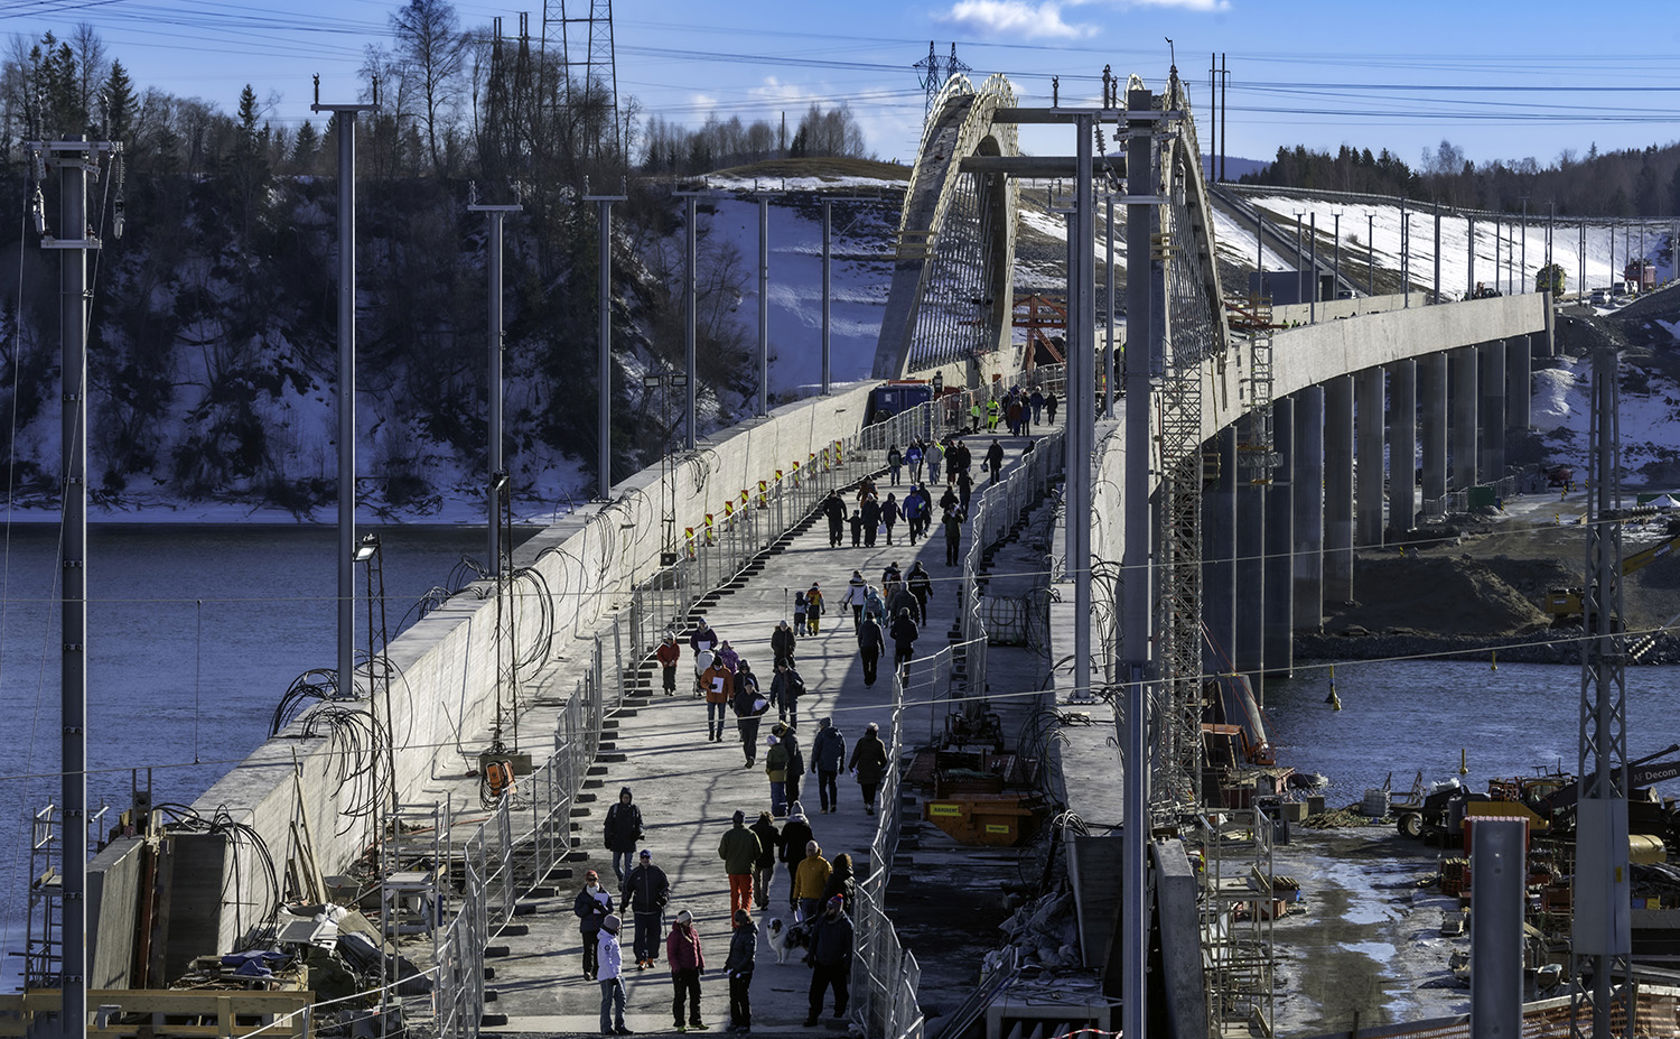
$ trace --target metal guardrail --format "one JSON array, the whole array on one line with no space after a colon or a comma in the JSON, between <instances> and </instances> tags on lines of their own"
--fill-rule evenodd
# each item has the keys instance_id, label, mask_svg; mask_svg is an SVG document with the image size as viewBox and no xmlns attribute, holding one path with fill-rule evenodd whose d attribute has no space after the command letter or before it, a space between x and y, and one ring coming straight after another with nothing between
<instances>
[{"instance_id":1,"label":"metal guardrail","mask_svg":"<svg viewBox=\"0 0 1680 1039\"><path fill-rule=\"evenodd\" d=\"M1041 437L1003 480L986 485L974 499L970 519L970 544L962 565L959 625L962 640L929 656L911 660L903 681L896 669L893 678L894 695L888 769L881 788L877 829L871 843L869 869L858 886L854 921L855 947L851 981L853 1023L870 1039L923 1039L926 1021L917 998L921 970L913 954L904 947L886 911L886 896L902 827L899 759L904 743L904 714L907 690L929 704L931 726L935 721L938 703L986 693L987 639L980 582L981 560L986 547L1003 539L1018 520L1044 501L1050 485L1065 465L1061 431Z\"/></svg>"},{"instance_id":2,"label":"metal guardrail","mask_svg":"<svg viewBox=\"0 0 1680 1039\"><path fill-rule=\"evenodd\" d=\"M1450 514L1463 514L1469 511L1469 492L1465 490L1448 491L1444 497L1425 500L1420 503L1420 515L1426 519L1440 519ZM1495 498L1500 501L1519 495L1523 479L1519 476L1508 476L1492 482Z\"/></svg>"}]
</instances>

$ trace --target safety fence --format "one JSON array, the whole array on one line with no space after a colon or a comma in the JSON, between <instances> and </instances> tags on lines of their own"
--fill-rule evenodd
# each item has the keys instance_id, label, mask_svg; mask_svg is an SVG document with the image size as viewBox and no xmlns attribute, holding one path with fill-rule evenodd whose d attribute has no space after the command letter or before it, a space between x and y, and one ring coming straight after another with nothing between
<instances>
[{"instance_id":1,"label":"safety fence","mask_svg":"<svg viewBox=\"0 0 1680 1039\"><path fill-rule=\"evenodd\" d=\"M901 833L900 758L907 743L905 701L929 704L929 737L938 736L937 712L963 698L985 695L987 633L983 617L982 561L987 547L1001 541L1021 518L1042 502L1064 467L1063 437L1059 430L1037 440L1003 480L987 485L974 500L969 523L970 543L962 565L959 641L929 656L914 659L900 672L895 669L889 766L881 788L877 828L871 844L869 870L857 887L854 958L852 972L852 1022L870 1039L922 1039L926 1023L917 998L921 970L913 954L904 947L886 911L886 899Z\"/></svg>"},{"instance_id":2,"label":"safety fence","mask_svg":"<svg viewBox=\"0 0 1680 1039\"><path fill-rule=\"evenodd\" d=\"M904 746L904 687L895 672L888 764L878 795L877 829L871 844L868 872L856 886L854 925L854 955L851 974L851 1021L869 1039L922 1039L925 1021L917 997L921 970L913 954L904 947L886 911L886 899L902 826L900 798L901 771L899 758Z\"/></svg>"},{"instance_id":3,"label":"safety fence","mask_svg":"<svg viewBox=\"0 0 1680 1039\"><path fill-rule=\"evenodd\" d=\"M1448 515L1469 513L1472 506L1472 490L1448 491L1444 497L1425 500L1420 503L1420 516L1425 519L1441 519ZM1491 491L1479 487L1474 490L1480 505L1482 496L1486 495L1486 504L1494 505L1520 493L1525 481L1523 476L1507 476L1486 485Z\"/></svg>"},{"instance_id":4,"label":"safety fence","mask_svg":"<svg viewBox=\"0 0 1680 1039\"><path fill-rule=\"evenodd\" d=\"M907 409L865 428L858 438L858 448L871 453L872 460L883 466L886 452L895 445L902 452L916 439L928 442L985 425L988 403L993 397L995 388L983 387L955 391ZM1065 365L1044 365L1026 373L1020 373L1012 384L1029 393L1034 390L1065 400ZM1000 383L995 393L1000 397L1004 390Z\"/></svg>"}]
</instances>

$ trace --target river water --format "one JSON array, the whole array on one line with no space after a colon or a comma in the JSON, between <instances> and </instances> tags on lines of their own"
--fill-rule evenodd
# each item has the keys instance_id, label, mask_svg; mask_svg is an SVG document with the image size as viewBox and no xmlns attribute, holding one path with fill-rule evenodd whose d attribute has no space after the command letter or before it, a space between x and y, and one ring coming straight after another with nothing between
<instances>
[{"instance_id":1,"label":"river water","mask_svg":"<svg viewBox=\"0 0 1680 1039\"><path fill-rule=\"evenodd\" d=\"M88 735L90 807L112 804L111 820L130 800L130 769L150 767L155 801L189 803L267 737L271 713L292 680L310 667L336 668L336 534L332 528L260 525L99 525L90 529L88 556ZM27 901L29 815L58 797L59 608L56 596L58 533L56 525L13 526L0 568L0 851L0 945L5 951L0 990L15 988ZM464 555L484 559L483 527L380 527L387 621L393 637L404 615L431 587L444 585ZM358 611L356 644L366 651L365 613ZM366 589L366 571L358 567L358 596Z\"/></svg>"},{"instance_id":2,"label":"river water","mask_svg":"<svg viewBox=\"0 0 1680 1039\"><path fill-rule=\"evenodd\" d=\"M1333 678L1343 709L1335 712L1325 703L1331 682L1329 665L1315 662L1297 668L1293 680L1266 682L1266 709L1280 763L1327 776L1331 784L1325 792L1332 807L1360 802L1366 790L1382 786L1391 773L1395 791L1409 790L1419 769L1426 785L1458 774L1462 755L1469 769L1465 783L1484 790L1488 779L1529 774L1540 768L1577 771L1579 668L1575 666L1493 663L1407 660L1338 663ZM1640 667L1627 669L1627 751L1634 759L1680 742L1680 667Z\"/></svg>"}]
</instances>

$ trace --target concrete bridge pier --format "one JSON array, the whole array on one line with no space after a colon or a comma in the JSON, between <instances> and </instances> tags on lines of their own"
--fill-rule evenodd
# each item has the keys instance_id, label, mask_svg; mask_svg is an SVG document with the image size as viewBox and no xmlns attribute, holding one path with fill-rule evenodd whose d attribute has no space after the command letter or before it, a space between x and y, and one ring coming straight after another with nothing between
<instances>
[{"instance_id":1,"label":"concrete bridge pier","mask_svg":"<svg viewBox=\"0 0 1680 1039\"><path fill-rule=\"evenodd\" d=\"M1404 360L1388 365L1389 385L1389 521L1390 540L1394 541L1412 529L1416 514L1416 442L1417 438L1416 365L1414 361Z\"/></svg>"},{"instance_id":2,"label":"concrete bridge pier","mask_svg":"<svg viewBox=\"0 0 1680 1039\"><path fill-rule=\"evenodd\" d=\"M1421 412L1420 437L1421 446L1422 498L1425 502L1445 497L1447 485L1447 431L1448 427L1447 356L1443 351L1422 357L1417 361Z\"/></svg>"},{"instance_id":3,"label":"concrete bridge pier","mask_svg":"<svg viewBox=\"0 0 1680 1039\"><path fill-rule=\"evenodd\" d=\"M1324 591L1324 389L1318 386L1311 386L1293 395L1293 443L1287 464L1292 468L1293 520L1293 596L1292 619L1297 630L1316 633L1322 630Z\"/></svg>"},{"instance_id":4,"label":"concrete bridge pier","mask_svg":"<svg viewBox=\"0 0 1680 1039\"><path fill-rule=\"evenodd\" d=\"M1211 438L1203 450L1218 463L1218 483L1203 493L1202 544L1202 612L1208 635L1202 653L1204 670L1210 673L1231 671L1236 634L1236 569L1237 518L1236 507L1237 467L1236 432L1234 427L1227 426Z\"/></svg>"},{"instance_id":5,"label":"concrete bridge pier","mask_svg":"<svg viewBox=\"0 0 1680 1039\"><path fill-rule=\"evenodd\" d=\"M1451 466L1452 486L1457 490L1464 490L1477 483L1477 353L1475 347L1464 347L1451 351L1450 366L1450 389L1452 413L1451 430Z\"/></svg>"},{"instance_id":6,"label":"concrete bridge pier","mask_svg":"<svg viewBox=\"0 0 1680 1039\"><path fill-rule=\"evenodd\" d=\"M1385 388L1384 373L1380 365L1355 372L1356 419L1357 545L1381 545L1383 538Z\"/></svg>"},{"instance_id":7,"label":"concrete bridge pier","mask_svg":"<svg viewBox=\"0 0 1680 1039\"><path fill-rule=\"evenodd\" d=\"M1233 657L1237 670L1256 675L1264 670L1264 598L1265 508L1265 485L1251 482L1245 474L1239 474L1236 482L1237 556L1235 571L1236 581L1236 636ZM1252 416L1244 416L1241 437L1250 442Z\"/></svg>"},{"instance_id":8,"label":"concrete bridge pier","mask_svg":"<svg viewBox=\"0 0 1680 1039\"><path fill-rule=\"evenodd\" d=\"M1354 532L1353 491L1353 448L1354 398L1352 376L1339 376L1324 382L1323 464L1324 470L1324 568L1323 593L1325 603L1343 603L1353 600L1353 558Z\"/></svg>"},{"instance_id":9,"label":"concrete bridge pier","mask_svg":"<svg viewBox=\"0 0 1680 1039\"><path fill-rule=\"evenodd\" d=\"M1503 477L1505 468L1506 395L1506 343L1500 339L1477 346L1480 366L1479 404L1481 427L1480 433L1481 441L1478 467L1481 483L1490 483Z\"/></svg>"},{"instance_id":10,"label":"concrete bridge pier","mask_svg":"<svg viewBox=\"0 0 1680 1039\"><path fill-rule=\"evenodd\" d=\"M1263 600L1264 605L1263 664L1267 676L1289 677L1292 673L1293 607L1292 553L1294 536L1293 505L1294 404L1285 396L1273 402L1273 439L1281 460L1273 474L1273 483L1265 490L1265 550Z\"/></svg>"},{"instance_id":11,"label":"concrete bridge pier","mask_svg":"<svg viewBox=\"0 0 1680 1039\"><path fill-rule=\"evenodd\" d=\"M1527 432L1531 426L1533 335L1515 337L1507 341L1506 362L1506 426L1509 433L1521 434Z\"/></svg>"}]
</instances>

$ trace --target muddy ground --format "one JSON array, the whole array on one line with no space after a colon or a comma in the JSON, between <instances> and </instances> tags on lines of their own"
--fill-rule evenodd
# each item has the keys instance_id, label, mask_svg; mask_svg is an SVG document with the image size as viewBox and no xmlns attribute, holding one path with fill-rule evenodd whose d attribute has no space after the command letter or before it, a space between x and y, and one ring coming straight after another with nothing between
<instances>
[{"instance_id":1,"label":"muddy ground","mask_svg":"<svg viewBox=\"0 0 1680 1039\"><path fill-rule=\"evenodd\" d=\"M1309 1036L1468 1013L1469 991L1453 982L1447 961L1454 951L1468 949L1468 938L1441 935L1442 912L1457 909L1457 900L1441 895L1435 882L1438 850L1400 837L1391 825L1320 831L1298 826L1290 828L1290 843L1276 848L1274 873L1294 877L1301 884L1302 900L1273 924L1278 957L1274 1032L1281 1036Z\"/></svg>"}]
</instances>

